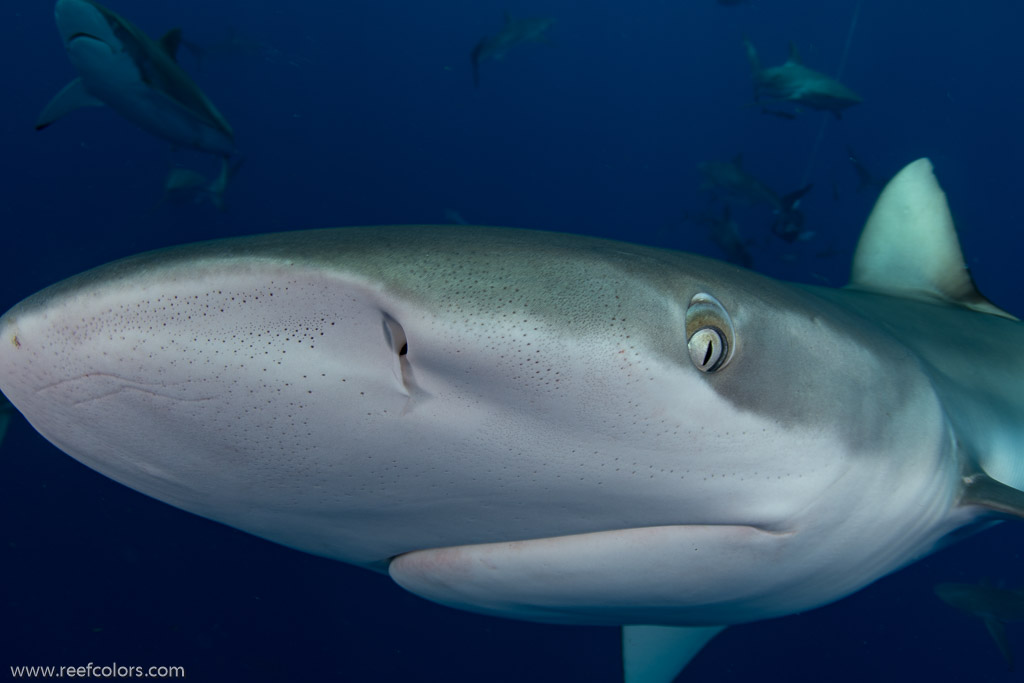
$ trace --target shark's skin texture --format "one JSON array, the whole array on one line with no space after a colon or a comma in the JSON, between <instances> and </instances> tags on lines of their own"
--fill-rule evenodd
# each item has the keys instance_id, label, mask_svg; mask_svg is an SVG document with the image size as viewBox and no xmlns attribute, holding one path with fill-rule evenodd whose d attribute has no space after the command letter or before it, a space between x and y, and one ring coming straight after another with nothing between
<instances>
[{"instance_id":1,"label":"shark's skin texture","mask_svg":"<svg viewBox=\"0 0 1024 683\"><path fill-rule=\"evenodd\" d=\"M910 166L883 193L861 240L851 288L838 290L789 285L707 258L591 238L510 229L424 226L361 228L285 233L171 248L115 262L61 282L23 301L0 318L0 389L45 438L84 464L155 498L285 545L386 573L408 590L439 603L487 614L554 623L632 625L625 640L626 678L632 682L668 681L721 626L803 611L835 600L938 548L952 531L990 521L989 507L1010 511L1024 479L1018 456L1024 436L1022 326L965 286L962 259L947 280L933 267L957 262L959 248L923 252L920 275L904 262L896 279L885 274L921 249L894 237L937 228L934 242L956 242L943 197L925 160Z\"/></svg>"}]
</instances>

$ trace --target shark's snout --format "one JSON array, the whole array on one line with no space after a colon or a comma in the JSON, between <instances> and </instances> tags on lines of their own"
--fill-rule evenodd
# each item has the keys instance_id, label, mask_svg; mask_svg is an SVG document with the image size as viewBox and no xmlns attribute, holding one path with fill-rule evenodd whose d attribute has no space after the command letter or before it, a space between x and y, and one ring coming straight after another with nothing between
<instances>
[{"instance_id":1,"label":"shark's snout","mask_svg":"<svg viewBox=\"0 0 1024 683\"><path fill-rule=\"evenodd\" d=\"M120 44L109 22L100 10L93 4L84 0L59 0L56 5L55 12L56 23L62 39L66 45L83 36L87 36L110 46Z\"/></svg>"}]
</instances>

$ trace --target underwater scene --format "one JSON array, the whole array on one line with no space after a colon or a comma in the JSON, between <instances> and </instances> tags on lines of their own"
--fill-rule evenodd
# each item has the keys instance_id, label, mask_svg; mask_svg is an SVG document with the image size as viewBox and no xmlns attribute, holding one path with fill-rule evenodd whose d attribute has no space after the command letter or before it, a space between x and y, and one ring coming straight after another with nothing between
<instances>
[{"instance_id":1,"label":"underwater scene","mask_svg":"<svg viewBox=\"0 0 1024 683\"><path fill-rule=\"evenodd\" d=\"M1024 632L1024 433L1024 345L1020 215L1021 3L890 0L606 0L348 1L6 0L0 208L5 258L0 294L0 338L0 545L3 676L22 678L186 678L193 681L586 681L590 683L1021 681ZM76 274L142 252L209 240L352 226L413 226L288 236L163 252L82 277L19 306L27 297ZM636 633L623 674L622 623L696 627ZM367 465L341 473L317 454L341 452ZM666 443L717 438L689 456ZM667 352L663 336L678 322L680 343Z\"/></svg>"}]
</instances>

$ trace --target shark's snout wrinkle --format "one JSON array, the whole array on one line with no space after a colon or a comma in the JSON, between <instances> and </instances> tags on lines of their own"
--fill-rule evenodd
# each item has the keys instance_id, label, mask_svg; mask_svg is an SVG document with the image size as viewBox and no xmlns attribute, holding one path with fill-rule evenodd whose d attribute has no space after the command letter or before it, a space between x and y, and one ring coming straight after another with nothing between
<instances>
[{"instance_id":1,"label":"shark's snout wrinkle","mask_svg":"<svg viewBox=\"0 0 1024 683\"><path fill-rule=\"evenodd\" d=\"M401 586L432 601L485 614L558 623L622 625L627 682L669 680L724 626L807 610L842 597L934 550L956 530L977 528L989 515L1024 514L1023 332L1018 320L980 295L967 272L946 202L927 159L908 165L883 191L858 243L850 284L842 290L792 285L698 256L577 236L499 228L406 226L293 232L187 245L131 257L70 278L30 297L0 318L0 389L44 437L73 458L148 496L294 548L390 574ZM774 201L734 163L705 170Z\"/></svg>"}]
</instances>

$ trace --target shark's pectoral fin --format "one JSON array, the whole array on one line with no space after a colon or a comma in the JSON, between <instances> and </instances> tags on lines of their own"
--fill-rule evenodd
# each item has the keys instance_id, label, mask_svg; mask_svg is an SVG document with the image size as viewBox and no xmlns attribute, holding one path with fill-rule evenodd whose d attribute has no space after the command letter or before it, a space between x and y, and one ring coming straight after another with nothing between
<instances>
[{"instance_id":1,"label":"shark's pectoral fin","mask_svg":"<svg viewBox=\"0 0 1024 683\"><path fill-rule=\"evenodd\" d=\"M1006 634L1004 623L993 617L987 617L983 619L986 627L1007 663L1009 670L1014 670L1014 659Z\"/></svg>"},{"instance_id":2,"label":"shark's pectoral fin","mask_svg":"<svg viewBox=\"0 0 1024 683\"><path fill-rule=\"evenodd\" d=\"M958 504L965 506L973 505L991 510L1010 517L1024 518L1024 492L996 480L981 472L972 472L963 476L963 491Z\"/></svg>"},{"instance_id":3,"label":"shark's pectoral fin","mask_svg":"<svg viewBox=\"0 0 1024 683\"><path fill-rule=\"evenodd\" d=\"M103 106L103 102L93 96L87 92L80 78L76 78L55 95L39 115L35 123L35 130L41 130L66 114L81 107L90 107Z\"/></svg>"},{"instance_id":4,"label":"shark's pectoral fin","mask_svg":"<svg viewBox=\"0 0 1024 683\"><path fill-rule=\"evenodd\" d=\"M700 627L686 627L634 625L622 627L622 651L625 683L670 683L711 639L725 628L724 626Z\"/></svg>"},{"instance_id":5,"label":"shark's pectoral fin","mask_svg":"<svg viewBox=\"0 0 1024 683\"><path fill-rule=\"evenodd\" d=\"M1018 319L994 305L978 291L967 268L945 196L934 175L931 162L924 157L908 165L888 183L877 201L860 238L854 258L849 288L871 291L900 297L942 302L1014 320Z\"/></svg>"},{"instance_id":6,"label":"shark's pectoral fin","mask_svg":"<svg viewBox=\"0 0 1024 683\"><path fill-rule=\"evenodd\" d=\"M623 628L623 659L627 683L669 683L723 626L733 613L730 605L737 599L733 586L748 585L763 573L764 562L773 556L790 535L742 525L677 525L610 530L528 540L414 550L391 559L387 573L406 590L438 603L475 612L542 622L605 625L632 624ZM698 603L703 607L686 611L687 617L712 626L690 627L631 625L658 622ZM727 590L719 591L711 577L719 579L728 573Z\"/></svg>"}]
</instances>

